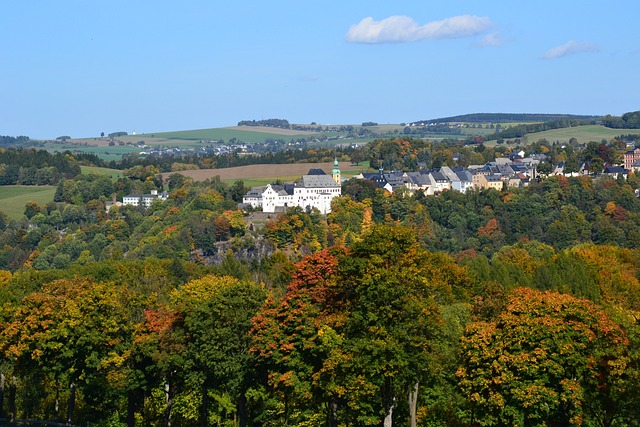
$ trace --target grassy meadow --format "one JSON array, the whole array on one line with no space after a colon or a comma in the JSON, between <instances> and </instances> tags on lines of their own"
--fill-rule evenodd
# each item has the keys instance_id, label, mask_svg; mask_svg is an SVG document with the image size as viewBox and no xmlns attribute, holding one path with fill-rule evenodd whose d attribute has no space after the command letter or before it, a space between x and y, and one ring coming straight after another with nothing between
<instances>
[{"instance_id":1,"label":"grassy meadow","mask_svg":"<svg viewBox=\"0 0 640 427\"><path fill-rule=\"evenodd\" d=\"M19 219L24 213L24 208L27 202L34 201L41 205L43 205L53 200L56 190L56 186L27 186L13 185L11 186L0 186L0 210L13 219Z\"/></svg>"}]
</instances>

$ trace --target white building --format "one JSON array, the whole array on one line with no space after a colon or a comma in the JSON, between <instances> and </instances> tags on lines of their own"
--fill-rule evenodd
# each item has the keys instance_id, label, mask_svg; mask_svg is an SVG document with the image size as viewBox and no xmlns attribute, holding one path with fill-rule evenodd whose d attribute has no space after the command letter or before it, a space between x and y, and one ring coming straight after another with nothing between
<instances>
[{"instance_id":1,"label":"white building","mask_svg":"<svg viewBox=\"0 0 640 427\"><path fill-rule=\"evenodd\" d=\"M167 192L163 192L159 194L157 190L151 190L151 194L134 194L128 195L123 197L123 205L143 206L147 208L156 200L165 201L169 196Z\"/></svg>"},{"instance_id":2,"label":"white building","mask_svg":"<svg viewBox=\"0 0 640 427\"><path fill-rule=\"evenodd\" d=\"M323 214L331 213L331 199L341 196L340 172L335 161L332 176L322 174L304 175L297 183L281 185L269 185L262 187L253 187L243 198L243 204L250 205L254 208L261 208L263 212L270 212L283 211L289 207L299 207L303 209L315 208Z\"/></svg>"}]
</instances>

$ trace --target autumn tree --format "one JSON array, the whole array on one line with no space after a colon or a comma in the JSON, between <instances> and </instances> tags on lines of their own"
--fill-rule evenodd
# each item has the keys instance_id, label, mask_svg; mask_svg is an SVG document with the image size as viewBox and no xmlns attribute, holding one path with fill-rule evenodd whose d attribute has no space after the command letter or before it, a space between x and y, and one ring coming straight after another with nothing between
<instances>
[{"instance_id":1,"label":"autumn tree","mask_svg":"<svg viewBox=\"0 0 640 427\"><path fill-rule=\"evenodd\" d=\"M537 291L520 287L510 295L504 309L494 320L477 322L469 326L462 341L462 363L457 372L459 385L472 404L471 425L510 425L514 426L555 425L578 426L587 424L597 414L603 421L601 425L610 426L616 416L616 399L611 386L626 373L627 363L626 353L629 344L625 332L599 307L588 301L557 293Z\"/></svg>"},{"instance_id":2,"label":"autumn tree","mask_svg":"<svg viewBox=\"0 0 640 427\"><path fill-rule=\"evenodd\" d=\"M263 378L272 400L265 403L263 409L266 417L281 420L284 424L295 425L306 423L320 424L325 420L330 425L336 424L336 390L329 388L318 376L331 352L340 351L341 338L336 330L343 321L344 314L339 285L334 281L339 261L345 253L341 248L333 248L306 257L298 263L286 293L280 302L270 298L254 319L252 352L258 357Z\"/></svg>"},{"instance_id":3,"label":"autumn tree","mask_svg":"<svg viewBox=\"0 0 640 427\"><path fill-rule=\"evenodd\" d=\"M68 423L74 420L74 389L82 393L85 416L91 413L94 420L114 409L111 391L120 387L121 369L130 340L130 326L126 319L126 291L112 284L96 283L86 279L63 280L52 281L39 291L28 294L19 304L7 304L2 307L2 331L0 335L0 347L6 358L10 360L18 377L28 378L33 372L38 372L53 383L56 388L68 396L69 409L65 418ZM62 414L57 409L45 411L54 418L63 418Z\"/></svg>"}]
</instances>

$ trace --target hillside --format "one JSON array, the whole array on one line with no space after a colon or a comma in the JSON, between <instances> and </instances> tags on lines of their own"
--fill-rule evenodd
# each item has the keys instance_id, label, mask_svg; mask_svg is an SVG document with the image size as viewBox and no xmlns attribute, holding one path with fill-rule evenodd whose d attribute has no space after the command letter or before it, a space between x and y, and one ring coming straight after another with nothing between
<instances>
[{"instance_id":1,"label":"hillside","mask_svg":"<svg viewBox=\"0 0 640 427\"><path fill-rule=\"evenodd\" d=\"M424 123L428 124L433 123L529 123L544 122L542 123L564 120L598 120L602 116L561 114L541 114L519 113L475 113L469 114L417 121L413 123Z\"/></svg>"}]
</instances>

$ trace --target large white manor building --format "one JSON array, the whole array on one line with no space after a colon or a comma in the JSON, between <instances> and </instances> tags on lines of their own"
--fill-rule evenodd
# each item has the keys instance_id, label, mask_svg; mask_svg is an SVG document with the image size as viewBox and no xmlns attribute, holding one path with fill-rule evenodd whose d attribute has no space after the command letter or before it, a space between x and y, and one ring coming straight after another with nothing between
<instances>
[{"instance_id":1,"label":"large white manor building","mask_svg":"<svg viewBox=\"0 0 640 427\"><path fill-rule=\"evenodd\" d=\"M319 169L311 169L308 174L303 176L295 183L280 185L270 185L252 188L243 198L243 204L250 205L254 208L261 208L263 212L275 212L284 211L287 207L315 208L323 214L331 213L331 200L341 195L341 173L338 167L338 161L335 159L331 177Z\"/></svg>"}]
</instances>

